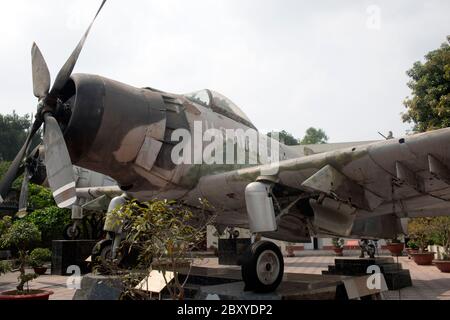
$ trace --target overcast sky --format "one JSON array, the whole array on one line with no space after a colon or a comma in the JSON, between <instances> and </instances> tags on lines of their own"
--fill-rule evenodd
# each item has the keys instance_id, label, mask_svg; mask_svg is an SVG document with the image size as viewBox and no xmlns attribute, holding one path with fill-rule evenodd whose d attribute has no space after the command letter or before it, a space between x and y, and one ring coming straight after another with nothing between
<instances>
[{"instance_id":1,"label":"overcast sky","mask_svg":"<svg viewBox=\"0 0 450 320\"><path fill-rule=\"evenodd\" d=\"M408 78L405 73L415 61L421 60L428 51L438 48L450 32L450 0L436 1L312 1L282 0L133 0L127 1L109 0L94 27L74 72L98 74L139 87L149 86L173 93L184 93L206 88L221 92L239 105L261 131L285 129L300 138L309 126L324 128L333 142L380 139L377 130L386 133L391 129L395 136L403 135L411 126L402 123L400 113L404 111L402 101L410 92L406 85ZM9 113L14 109L21 114L35 112L36 100L32 93L30 52L33 41L38 43L48 63L53 79L80 39L101 1L85 0L22 0L4 1L0 11L0 113Z\"/></svg>"}]
</instances>

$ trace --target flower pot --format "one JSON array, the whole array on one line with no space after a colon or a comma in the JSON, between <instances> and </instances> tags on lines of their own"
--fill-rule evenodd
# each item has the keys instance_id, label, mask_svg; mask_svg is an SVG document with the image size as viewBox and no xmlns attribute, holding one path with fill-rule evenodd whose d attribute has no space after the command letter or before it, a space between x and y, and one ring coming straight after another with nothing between
<instances>
[{"instance_id":1,"label":"flower pot","mask_svg":"<svg viewBox=\"0 0 450 320\"><path fill-rule=\"evenodd\" d=\"M411 253L411 256L415 263L419 265L431 265L434 258L434 252L427 252L423 253Z\"/></svg>"},{"instance_id":2,"label":"flower pot","mask_svg":"<svg viewBox=\"0 0 450 320\"><path fill-rule=\"evenodd\" d=\"M44 275L46 272L48 268L46 267L35 267L33 268L35 273L39 275Z\"/></svg>"},{"instance_id":3,"label":"flower pot","mask_svg":"<svg viewBox=\"0 0 450 320\"><path fill-rule=\"evenodd\" d=\"M433 260L432 263L442 272L446 273L450 273L450 260Z\"/></svg>"},{"instance_id":4,"label":"flower pot","mask_svg":"<svg viewBox=\"0 0 450 320\"><path fill-rule=\"evenodd\" d=\"M404 248L404 244L402 243L391 243L387 245L387 248L390 252L392 256L401 256Z\"/></svg>"},{"instance_id":5,"label":"flower pot","mask_svg":"<svg viewBox=\"0 0 450 320\"><path fill-rule=\"evenodd\" d=\"M406 249L408 256L409 259L413 258L411 256L411 254L415 253L419 253L419 250L417 249L408 248Z\"/></svg>"},{"instance_id":6,"label":"flower pot","mask_svg":"<svg viewBox=\"0 0 450 320\"><path fill-rule=\"evenodd\" d=\"M295 251L293 246L286 246L287 256L288 257L295 257Z\"/></svg>"},{"instance_id":7,"label":"flower pot","mask_svg":"<svg viewBox=\"0 0 450 320\"><path fill-rule=\"evenodd\" d=\"M7 300L11 301L16 300L16 301L31 300L49 300L49 296L53 294L53 292L52 291L42 290L30 290L29 293L23 294L17 294L17 290L12 290L14 291L10 291L2 292L0 294L0 300Z\"/></svg>"},{"instance_id":8,"label":"flower pot","mask_svg":"<svg viewBox=\"0 0 450 320\"><path fill-rule=\"evenodd\" d=\"M343 256L343 250L344 250L343 248L335 247L333 249L334 253L335 251L336 256Z\"/></svg>"}]
</instances>

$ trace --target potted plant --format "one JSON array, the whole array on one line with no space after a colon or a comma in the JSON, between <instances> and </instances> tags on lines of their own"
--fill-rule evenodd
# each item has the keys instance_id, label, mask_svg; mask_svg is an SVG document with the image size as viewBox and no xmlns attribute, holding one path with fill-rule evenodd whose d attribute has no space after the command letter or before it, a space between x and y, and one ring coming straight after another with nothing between
<instances>
[{"instance_id":1,"label":"potted plant","mask_svg":"<svg viewBox=\"0 0 450 320\"><path fill-rule=\"evenodd\" d=\"M287 257L295 257L295 249L294 245L296 244L292 243L287 243L286 247Z\"/></svg>"},{"instance_id":2,"label":"potted plant","mask_svg":"<svg viewBox=\"0 0 450 320\"><path fill-rule=\"evenodd\" d=\"M438 254L438 259L433 261L433 263L441 272L450 273L450 219L449 215L444 217L435 217L432 223L432 227L437 238L438 242L443 248L442 254Z\"/></svg>"},{"instance_id":3,"label":"potted plant","mask_svg":"<svg viewBox=\"0 0 450 320\"><path fill-rule=\"evenodd\" d=\"M409 240L407 244L407 248L406 249L408 256L409 259L411 259L411 254L413 253L417 253L419 252L419 248L415 240Z\"/></svg>"},{"instance_id":4,"label":"potted plant","mask_svg":"<svg viewBox=\"0 0 450 320\"><path fill-rule=\"evenodd\" d=\"M44 264L50 261L51 261L51 252L49 249L45 248L36 248L30 253L29 260L30 264L33 268L35 273L39 275L43 275L47 272L47 268Z\"/></svg>"},{"instance_id":5,"label":"potted plant","mask_svg":"<svg viewBox=\"0 0 450 320\"><path fill-rule=\"evenodd\" d=\"M386 241L387 245L387 248L390 252L392 256L401 256L404 248L404 244L399 240L397 239L394 239Z\"/></svg>"},{"instance_id":6,"label":"potted plant","mask_svg":"<svg viewBox=\"0 0 450 320\"><path fill-rule=\"evenodd\" d=\"M417 243L419 247L419 252L410 254L415 263L419 265L431 265L434 258L434 252L428 252L427 248L431 238L432 230L431 221L432 223L432 218L413 218L409 223L409 230L412 237Z\"/></svg>"},{"instance_id":7,"label":"potted plant","mask_svg":"<svg viewBox=\"0 0 450 320\"><path fill-rule=\"evenodd\" d=\"M344 239L340 238L334 238L332 239L333 249L334 253L335 251L336 256L343 256L344 244L345 243Z\"/></svg>"},{"instance_id":8,"label":"potted plant","mask_svg":"<svg viewBox=\"0 0 450 320\"><path fill-rule=\"evenodd\" d=\"M181 203L164 200L152 200L148 202L140 203L136 201L130 201L112 212L117 224L123 226L123 230L126 235L118 251L118 255L113 259L108 261L102 260L102 269L110 274L119 276L122 280L124 289L121 299L126 300L140 300L153 299L152 293L146 289L149 273L155 271L161 273L165 283L165 289L171 299L180 300L185 298L185 286L191 270L193 259L192 251L196 249L205 239L207 226L214 224L214 216L206 216L205 211L209 204L203 198L200 202L203 207L202 212L205 218L198 221L194 220L194 215L190 208ZM138 253L137 261L126 268L120 263L122 252L126 252L132 248Z\"/></svg>"},{"instance_id":9,"label":"potted plant","mask_svg":"<svg viewBox=\"0 0 450 320\"><path fill-rule=\"evenodd\" d=\"M3 292L0 293L0 300L48 300L50 295L54 292L42 290L29 290L29 281L35 279L39 276L34 273L26 273L26 265L29 260L28 251L33 243L40 241L41 237L41 234L37 227L32 223L25 221L18 221L10 226L0 238L0 243L2 247L15 247L18 251L19 276L18 279L19 282L15 290Z\"/></svg>"}]
</instances>

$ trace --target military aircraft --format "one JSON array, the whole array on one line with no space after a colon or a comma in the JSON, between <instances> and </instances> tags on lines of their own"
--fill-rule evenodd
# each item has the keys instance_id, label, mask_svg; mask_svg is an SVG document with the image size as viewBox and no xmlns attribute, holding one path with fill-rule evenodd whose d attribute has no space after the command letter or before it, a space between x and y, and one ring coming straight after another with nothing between
<instances>
[{"instance_id":1,"label":"military aircraft","mask_svg":"<svg viewBox=\"0 0 450 320\"><path fill-rule=\"evenodd\" d=\"M72 164L107 175L117 181L121 193L110 202L110 210L133 198L143 201L155 198L180 200L195 208L199 198L205 198L214 208L210 214L217 214L215 222L218 227L236 226L249 228L254 235L251 249L242 261L242 275L248 289L256 291L271 291L277 288L283 276L284 268L283 258L279 248L271 241L258 241L260 235L268 238L296 242L309 242L311 236L337 236L357 238L393 238L406 232L405 223L409 217L448 215L450 207L450 128L329 152L300 157L285 145L279 144L277 162L257 164L211 164L207 161L179 162L172 158L179 141L173 141L173 134L180 131L194 135L198 131L214 128L220 131L230 129L247 131L256 129L245 113L226 97L211 90L204 90L191 94L179 95L148 88L137 88L96 75L86 74L71 74L92 25L88 30L58 75L50 90L50 74L37 44L32 47L32 64L34 94L39 99L36 119L25 143L0 184L0 196L5 197L25 158L30 141L44 122L45 162L49 184L58 205L65 208L73 205L77 197L72 168ZM110 244L121 240L120 228L106 224L104 229L110 233ZM199 139L202 147L208 146L207 139ZM95 192L101 196L103 188L95 188ZM231 139L232 143L242 149L237 140ZM187 156L189 149L184 149L183 157Z\"/></svg>"}]
</instances>

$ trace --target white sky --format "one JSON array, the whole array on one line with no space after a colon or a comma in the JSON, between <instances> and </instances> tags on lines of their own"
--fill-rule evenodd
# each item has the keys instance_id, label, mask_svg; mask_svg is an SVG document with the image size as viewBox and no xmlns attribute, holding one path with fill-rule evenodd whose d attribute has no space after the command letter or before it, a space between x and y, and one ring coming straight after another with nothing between
<instances>
[{"instance_id":1,"label":"white sky","mask_svg":"<svg viewBox=\"0 0 450 320\"><path fill-rule=\"evenodd\" d=\"M309 126L324 128L332 142L379 139L378 131L385 133L391 129L396 136L403 135L410 125L402 123L400 113L405 110L401 103L408 94L406 71L429 51L438 48L450 31L450 0L413 1L409 0L385 1L210 0L133 0L127 1L109 0L95 25L74 72L97 74L140 87L149 86L173 93L183 93L205 88L211 88L224 94L241 107L259 129L264 131L285 129L300 138ZM0 113L9 113L14 109L21 114L35 112L36 100L32 93L30 52L33 41L38 43L48 63L53 79L80 39L101 1L83 0L2 0L0 12ZM380 8L380 28L368 28L366 23L374 21L370 26L377 26L372 9Z\"/></svg>"}]
</instances>

